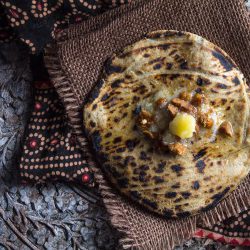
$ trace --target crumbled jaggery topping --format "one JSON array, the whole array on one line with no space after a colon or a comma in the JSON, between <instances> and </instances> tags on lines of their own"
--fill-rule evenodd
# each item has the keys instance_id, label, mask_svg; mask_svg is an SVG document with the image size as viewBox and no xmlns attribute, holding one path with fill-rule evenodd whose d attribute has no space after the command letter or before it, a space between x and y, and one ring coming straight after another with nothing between
<instances>
[{"instance_id":1,"label":"crumbled jaggery topping","mask_svg":"<svg viewBox=\"0 0 250 250\"><path fill-rule=\"evenodd\" d=\"M220 125L219 130L219 132L225 135L232 137L233 135L233 128L231 123L227 121L225 121Z\"/></svg>"},{"instance_id":2,"label":"crumbled jaggery topping","mask_svg":"<svg viewBox=\"0 0 250 250\"><path fill-rule=\"evenodd\" d=\"M181 111L184 111L195 115L197 112L197 110L193 105L186 101L179 98L174 98L173 97L172 102L175 106L179 107Z\"/></svg>"},{"instance_id":3,"label":"crumbled jaggery topping","mask_svg":"<svg viewBox=\"0 0 250 250\"><path fill-rule=\"evenodd\" d=\"M168 101L164 98L159 98L156 102L155 104L159 107L162 108L167 102Z\"/></svg>"},{"instance_id":4,"label":"crumbled jaggery topping","mask_svg":"<svg viewBox=\"0 0 250 250\"><path fill-rule=\"evenodd\" d=\"M157 133L152 132L149 128L153 124L154 120L154 116L149 112L144 109L142 109L137 119L137 123L139 126L143 134L151 139L155 139L157 137Z\"/></svg>"},{"instance_id":5,"label":"crumbled jaggery topping","mask_svg":"<svg viewBox=\"0 0 250 250\"><path fill-rule=\"evenodd\" d=\"M180 155L184 155L186 153L187 149L187 147L182 144L178 142L170 144L168 146L170 152L174 154Z\"/></svg>"},{"instance_id":6,"label":"crumbled jaggery topping","mask_svg":"<svg viewBox=\"0 0 250 250\"><path fill-rule=\"evenodd\" d=\"M149 112L145 110L141 110L141 111L138 118L139 118L139 122L143 125L151 123L153 120L153 115Z\"/></svg>"},{"instance_id":7,"label":"crumbled jaggery topping","mask_svg":"<svg viewBox=\"0 0 250 250\"><path fill-rule=\"evenodd\" d=\"M195 129L195 133L198 134L200 130L199 126L200 125L196 124Z\"/></svg>"},{"instance_id":8,"label":"crumbled jaggery topping","mask_svg":"<svg viewBox=\"0 0 250 250\"><path fill-rule=\"evenodd\" d=\"M183 93L182 91L179 95L179 98L184 100L189 101L191 100L191 94L185 91Z\"/></svg>"},{"instance_id":9,"label":"crumbled jaggery topping","mask_svg":"<svg viewBox=\"0 0 250 250\"><path fill-rule=\"evenodd\" d=\"M148 129L149 127L153 122L154 118L152 114L145 110L141 110L141 111L138 117L137 118L137 123L141 128L143 131Z\"/></svg>"},{"instance_id":10,"label":"crumbled jaggery topping","mask_svg":"<svg viewBox=\"0 0 250 250\"><path fill-rule=\"evenodd\" d=\"M196 93L193 97L192 100L192 104L196 106L201 106L202 102L203 104L205 100L205 96L204 95L200 93Z\"/></svg>"},{"instance_id":11,"label":"crumbled jaggery topping","mask_svg":"<svg viewBox=\"0 0 250 250\"><path fill-rule=\"evenodd\" d=\"M144 129L146 130L142 130L143 134L151 139L155 139L157 136L157 134L152 132L149 132L151 131Z\"/></svg>"},{"instance_id":12,"label":"crumbled jaggery topping","mask_svg":"<svg viewBox=\"0 0 250 250\"><path fill-rule=\"evenodd\" d=\"M203 125L203 127L207 128L211 128L213 125L213 120L210 116L209 118L209 114L207 113L203 113L205 114L200 114L199 118L199 122Z\"/></svg>"},{"instance_id":13,"label":"crumbled jaggery topping","mask_svg":"<svg viewBox=\"0 0 250 250\"><path fill-rule=\"evenodd\" d=\"M148 120L152 120L153 119L153 115L149 112L143 109L142 109L140 113L140 116Z\"/></svg>"},{"instance_id":14,"label":"crumbled jaggery topping","mask_svg":"<svg viewBox=\"0 0 250 250\"><path fill-rule=\"evenodd\" d=\"M208 135L210 140L214 140L220 116L210 105L204 92L200 91L199 93L196 91L189 92L183 91L177 96L171 99L167 99L170 93L163 93L162 90L157 92L154 96L150 96L148 100L143 100L140 106L141 110L137 118L137 125L143 134L152 141L156 148L165 152L170 152L177 155L184 155L187 151L189 145L195 142L190 138L201 140L204 134L206 138ZM219 128L219 133L229 136L233 136L233 129L231 123L227 122L223 122Z\"/></svg>"},{"instance_id":15,"label":"crumbled jaggery topping","mask_svg":"<svg viewBox=\"0 0 250 250\"><path fill-rule=\"evenodd\" d=\"M175 117L179 111L177 107L172 104L168 104L167 106L167 110L168 110L172 117Z\"/></svg>"}]
</instances>

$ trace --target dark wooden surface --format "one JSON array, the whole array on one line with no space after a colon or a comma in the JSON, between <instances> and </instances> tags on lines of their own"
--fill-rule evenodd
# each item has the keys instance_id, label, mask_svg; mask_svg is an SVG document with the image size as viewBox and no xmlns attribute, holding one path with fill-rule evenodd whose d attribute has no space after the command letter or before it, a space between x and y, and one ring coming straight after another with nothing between
<instances>
[{"instance_id":1,"label":"dark wooden surface","mask_svg":"<svg viewBox=\"0 0 250 250\"><path fill-rule=\"evenodd\" d=\"M27 51L20 45L14 42L10 44L0 45L0 249L103 249L112 249L117 245L114 229L112 232L108 221L106 212L97 195L86 191L81 188L60 183L52 183L45 185L17 185L16 167L25 128L32 104L33 97L32 95L31 80L32 82L29 66L29 57Z\"/></svg>"}]
</instances>

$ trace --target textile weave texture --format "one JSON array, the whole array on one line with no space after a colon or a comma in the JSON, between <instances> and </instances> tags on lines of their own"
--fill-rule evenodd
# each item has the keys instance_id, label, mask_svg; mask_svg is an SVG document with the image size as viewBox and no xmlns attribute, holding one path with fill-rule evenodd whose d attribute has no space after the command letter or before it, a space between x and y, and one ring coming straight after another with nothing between
<instances>
[{"instance_id":1,"label":"textile weave texture","mask_svg":"<svg viewBox=\"0 0 250 250\"><path fill-rule=\"evenodd\" d=\"M9 0L5 1L0 1L0 40L9 40L11 31L14 31L12 33L19 37L22 41L28 45L32 53L41 53L46 45L53 40L56 34L71 23L78 23L89 18L91 16L95 16L105 11L130 1L126 0L122 1L118 0L62 0L30 0L24 1ZM1 18L2 15L5 18Z\"/></svg>"},{"instance_id":2,"label":"textile weave texture","mask_svg":"<svg viewBox=\"0 0 250 250\"><path fill-rule=\"evenodd\" d=\"M99 78L104 61L115 52L143 37L145 33L160 29L172 29L189 31L200 35L223 48L237 62L249 82L250 74L248 69L250 65L249 59L250 55L250 25L247 12L243 1L239 0L220 1L212 0L171 1L156 0L152 1L139 1L110 12L79 25L72 27L58 36L58 41L57 45L48 50L46 59L50 74L59 95L62 100L74 131L86 154L89 166L93 166L104 202L111 216L112 224L125 233L125 237L120 240L120 244L125 248L160 249L170 249L192 235L196 229L197 224L202 224L209 227L217 222L237 214L248 208L250 204L249 195L250 187L249 176L242 182L238 189L220 203L217 207L198 216L177 220L171 220L167 221L143 211L129 201L119 196L108 184L90 152L88 142L83 134L81 113L84 101L88 94ZM67 95L64 94L67 88Z\"/></svg>"},{"instance_id":3,"label":"textile weave texture","mask_svg":"<svg viewBox=\"0 0 250 250\"><path fill-rule=\"evenodd\" d=\"M41 55L31 57L31 63L35 89L35 101L31 119L30 119L23 148L23 154L20 161L21 175L23 182L32 181L60 180L66 180L92 186L93 180L93 175L86 163L80 148L75 142L75 138L67 124L67 118L56 93L53 87L50 83L48 75L44 66L43 59ZM30 47L30 53L41 52L45 45L51 41L55 35L60 34L61 29L66 27L71 23L77 23L90 17L101 13L116 6L126 3L128 1L68 1L54 0L49 2L45 0L43 1L1 1L0 10L0 42L7 42L16 36Z\"/></svg>"}]
</instances>

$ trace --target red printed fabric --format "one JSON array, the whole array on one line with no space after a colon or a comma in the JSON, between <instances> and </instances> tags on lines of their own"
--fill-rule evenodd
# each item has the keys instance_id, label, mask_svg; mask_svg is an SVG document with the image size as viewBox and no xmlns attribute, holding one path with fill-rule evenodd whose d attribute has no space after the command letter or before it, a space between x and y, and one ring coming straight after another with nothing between
<instances>
[{"instance_id":1,"label":"red printed fabric","mask_svg":"<svg viewBox=\"0 0 250 250\"><path fill-rule=\"evenodd\" d=\"M198 229L194 236L198 238L207 238L223 243L233 245L238 245L243 246L250 247L250 209L249 209L245 211L244 211L236 216L233 216L226 220L221 222L218 222L217 224L210 228L202 228L202 227Z\"/></svg>"}]
</instances>

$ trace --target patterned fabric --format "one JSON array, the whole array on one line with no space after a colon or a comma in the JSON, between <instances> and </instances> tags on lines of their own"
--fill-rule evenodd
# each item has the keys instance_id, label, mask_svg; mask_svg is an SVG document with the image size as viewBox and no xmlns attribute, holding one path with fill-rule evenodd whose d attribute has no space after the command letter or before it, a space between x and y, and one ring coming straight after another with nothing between
<instances>
[{"instance_id":1,"label":"patterned fabric","mask_svg":"<svg viewBox=\"0 0 250 250\"><path fill-rule=\"evenodd\" d=\"M226 220L221 222L218 222L217 224L210 228L203 228L201 225L201 228L195 233L195 237L202 238L208 238L224 243L232 245L250 246L250 209L248 210L243 212L236 216L233 216Z\"/></svg>"},{"instance_id":2,"label":"patterned fabric","mask_svg":"<svg viewBox=\"0 0 250 250\"><path fill-rule=\"evenodd\" d=\"M43 61L41 53L37 57L33 57L31 64L34 78L35 96L34 108L27 131L27 137L23 149L23 153L20 163L20 174L23 182L30 181L42 182L51 179L55 180L57 179L77 182L92 186L94 178L84 159L83 153L76 142L76 139L67 123L67 118L58 96L54 88L50 83L48 74L44 67ZM37 53L42 51L47 44L52 41L53 37L70 24L80 22L86 19L90 16L94 16L110 8L129 2L122 0L103 1L95 0L57 0L17 1L0 1L0 42L8 42L17 35L21 40L29 46L32 53Z\"/></svg>"},{"instance_id":3,"label":"patterned fabric","mask_svg":"<svg viewBox=\"0 0 250 250\"><path fill-rule=\"evenodd\" d=\"M56 33L67 26L72 23L77 23L87 19L88 17L97 15L110 8L115 7L121 4L130 2L127 0L56 0L29 0L25 1L7 0L8 1L2 0L0 2L5 10L6 16L10 25L23 42L25 42L30 48L32 53L37 53L41 52L47 43L51 42ZM0 41L1 39L1 31L0 33ZM0 26L4 26L1 23Z\"/></svg>"},{"instance_id":4,"label":"patterned fabric","mask_svg":"<svg viewBox=\"0 0 250 250\"><path fill-rule=\"evenodd\" d=\"M59 180L77 182L86 185L94 186L94 177L92 172L89 168L84 159L84 155L76 141L71 129L68 125L64 109L55 90L51 84L46 70L43 66L42 57L34 57L31 64L34 77L35 100L33 110L27 130L27 136L24 144L22 156L20 162L20 171L21 179L25 182L33 181L38 182ZM97 15L107 9L130 1L128 0L108 0L104 1L96 0L57 0L17 1L11 0L9 1L1 1L2 9L0 5L0 42L6 42L15 37L13 31L29 46L32 53L36 53L41 52L46 44L52 40L54 36L71 23L81 22L91 16ZM250 246L250 209L236 216L232 217L209 228L204 228L200 224L200 229L196 232L195 237L205 237L225 243L235 245ZM6 17L4 14L5 9Z\"/></svg>"},{"instance_id":5,"label":"patterned fabric","mask_svg":"<svg viewBox=\"0 0 250 250\"><path fill-rule=\"evenodd\" d=\"M84 159L83 154L79 146L76 142L76 139L71 130L67 125L67 117L65 116L63 108L55 90L49 81L35 81L35 98L34 109L28 127L28 134L26 138L20 164L20 175L24 181L46 181L49 179L67 181L72 181L85 184L92 184L93 180L93 175L90 170Z\"/></svg>"},{"instance_id":6,"label":"patterned fabric","mask_svg":"<svg viewBox=\"0 0 250 250\"><path fill-rule=\"evenodd\" d=\"M34 83L35 97L34 106L27 130L27 134L23 148L23 152L20 163L20 171L21 179L25 182L33 181L42 182L53 179L53 180L72 181L83 184L93 186L93 174L84 160L84 155L79 146L76 142L76 138L68 125L67 118L63 107L54 88L50 82L45 68L44 67L42 57L33 56L31 63L34 76Z\"/></svg>"},{"instance_id":7,"label":"patterned fabric","mask_svg":"<svg viewBox=\"0 0 250 250\"><path fill-rule=\"evenodd\" d=\"M3 7L0 4L0 43L5 42L7 42L11 40L14 36L10 26L8 25L8 21L5 15Z\"/></svg>"}]
</instances>

